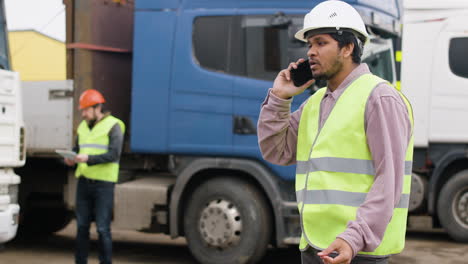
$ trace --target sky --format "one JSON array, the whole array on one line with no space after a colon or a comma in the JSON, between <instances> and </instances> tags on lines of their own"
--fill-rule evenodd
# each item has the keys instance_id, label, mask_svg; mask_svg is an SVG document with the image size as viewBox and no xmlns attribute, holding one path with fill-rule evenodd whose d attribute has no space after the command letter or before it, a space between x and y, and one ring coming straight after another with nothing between
<instances>
[{"instance_id":1,"label":"sky","mask_svg":"<svg viewBox=\"0 0 468 264\"><path fill-rule=\"evenodd\" d=\"M5 4L8 30L16 30L33 29L59 40L65 41L65 7L62 0L5 0Z\"/></svg>"}]
</instances>

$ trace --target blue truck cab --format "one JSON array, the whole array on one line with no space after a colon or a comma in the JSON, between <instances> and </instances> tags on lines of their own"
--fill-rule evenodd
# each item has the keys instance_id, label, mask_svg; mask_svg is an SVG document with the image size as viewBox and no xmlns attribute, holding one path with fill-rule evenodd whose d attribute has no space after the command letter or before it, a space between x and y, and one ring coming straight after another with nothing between
<instances>
[{"instance_id":1,"label":"blue truck cab","mask_svg":"<svg viewBox=\"0 0 468 264\"><path fill-rule=\"evenodd\" d=\"M257 144L256 125L261 104L278 72L297 59L306 57L307 46L292 37L302 26L304 14L321 1L158 1L136 0L134 26L131 113L131 148L133 152L217 156L247 158L261 162L284 180L294 179L294 167L284 168L271 165L263 161ZM358 9L371 29L375 27L386 34L396 34L399 26L399 7L397 1L347 1ZM304 93L294 98L293 110L297 108L311 93ZM380 69L389 72L385 78L391 77L392 69ZM391 63L381 65L377 67L392 67Z\"/></svg>"}]
</instances>

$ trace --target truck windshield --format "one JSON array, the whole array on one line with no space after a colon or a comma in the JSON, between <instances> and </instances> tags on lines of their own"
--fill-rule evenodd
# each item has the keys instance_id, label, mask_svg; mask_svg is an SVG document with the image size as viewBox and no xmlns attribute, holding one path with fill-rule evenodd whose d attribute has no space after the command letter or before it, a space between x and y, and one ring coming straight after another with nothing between
<instances>
[{"instance_id":1,"label":"truck windshield","mask_svg":"<svg viewBox=\"0 0 468 264\"><path fill-rule=\"evenodd\" d=\"M205 16L197 17L194 22L193 47L195 61L203 68L222 73L237 75L255 79L273 81L280 70L287 68L290 62L296 61L300 58L307 58L307 44L294 38L294 34L303 27L303 15L287 15L278 13L274 15L211 16ZM373 73L393 83L392 44L390 40L374 38L364 49L364 62L368 63Z\"/></svg>"},{"instance_id":2,"label":"truck windshield","mask_svg":"<svg viewBox=\"0 0 468 264\"><path fill-rule=\"evenodd\" d=\"M252 78L267 80L274 80L279 71L288 67L289 62L296 61L300 58L306 58L307 47L305 43L294 38L295 33L302 28L303 16L283 16L282 17L266 16L245 16L242 22L242 27L244 35L246 76Z\"/></svg>"},{"instance_id":3,"label":"truck windshield","mask_svg":"<svg viewBox=\"0 0 468 264\"><path fill-rule=\"evenodd\" d=\"M391 40L383 39L379 39L373 38L365 47L362 62L367 64L371 72L376 75L392 83L394 82L393 66L394 60L393 62L392 49L392 44Z\"/></svg>"},{"instance_id":4,"label":"truck windshield","mask_svg":"<svg viewBox=\"0 0 468 264\"><path fill-rule=\"evenodd\" d=\"M279 24L275 24L275 17L271 17L245 16L242 27L244 31L245 41L245 58L246 74L248 77L267 80L274 80L278 72L283 69L287 68L290 62L296 61L300 58L307 58L307 44L294 38L294 34L302 28L303 20L303 16L283 16L283 22L287 21L287 23ZM372 73L391 82L394 82L393 68L392 45L392 40L373 37L370 42L366 45L363 56L363 62L367 63Z\"/></svg>"},{"instance_id":5,"label":"truck windshield","mask_svg":"<svg viewBox=\"0 0 468 264\"><path fill-rule=\"evenodd\" d=\"M4 1L0 1L0 69L5 69L9 70L10 66L8 58L7 38L6 36L7 32L6 21L4 5Z\"/></svg>"}]
</instances>

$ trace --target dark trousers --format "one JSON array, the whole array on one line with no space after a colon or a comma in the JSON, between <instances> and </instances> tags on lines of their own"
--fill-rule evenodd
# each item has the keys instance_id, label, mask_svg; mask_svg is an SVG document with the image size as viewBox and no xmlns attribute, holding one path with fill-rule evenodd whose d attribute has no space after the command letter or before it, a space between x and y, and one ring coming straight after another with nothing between
<instances>
[{"instance_id":1,"label":"dark trousers","mask_svg":"<svg viewBox=\"0 0 468 264\"><path fill-rule=\"evenodd\" d=\"M306 251L302 251L301 254L301 263L304 264L322 264L324 263L319 256L317 256L318 251L314 249L310 246ZM356 256L351 262L351 264L387 264L389 259L388 257L384 258L376 258L366 257ZM335 257L337 255L331 255L331 257Z\"/></svg>"},{"instance_id":2,"label":"dark trousers","mask_svg":"<svg viewBox=\"0 0 468 264\"><path fill-rule=\"evenodd\" d=\"M81 176L78 181L76 196L76 207L77 231L75 257L75 264L87 264L89 245L89 231L91 222L95 220L97 230L99 238L99 259L101 264L112 264L112 245L111 228L110 228L112 217L114 194L115 184L111 182L89 180Z\"/></svg>"}]
</instances>

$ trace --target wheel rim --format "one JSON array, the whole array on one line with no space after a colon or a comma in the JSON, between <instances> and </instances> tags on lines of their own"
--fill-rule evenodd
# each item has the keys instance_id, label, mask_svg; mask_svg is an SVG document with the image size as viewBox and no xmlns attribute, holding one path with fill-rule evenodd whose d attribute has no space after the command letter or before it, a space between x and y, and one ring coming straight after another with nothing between
<instances>
[{"instance_id":1,"label":"wheel rim","mask_svg":"<svg viewBox=\"0 0 468 264\"><path fill-rule=\"evenodd\" d=\"M456 193L454 200L453 198L452 209L452 213L455 217L456 222L468 230L468 186L462 189Z\"/></svg>"},{"instance_id":2,"label":"wheel rim","mask_svg":"<svg viewBox=\"0 0 468 264\"><path fill-rule=\"evenodd\" d=\"M220 199L209 202L202 211L199 223L199 230L202 237L206 244L209 246L217 248L221 250L237 245L239 243L242 230L242 221L240 213L237 207L230 201L223 199Z\"/></svg>"}]
</instances>

